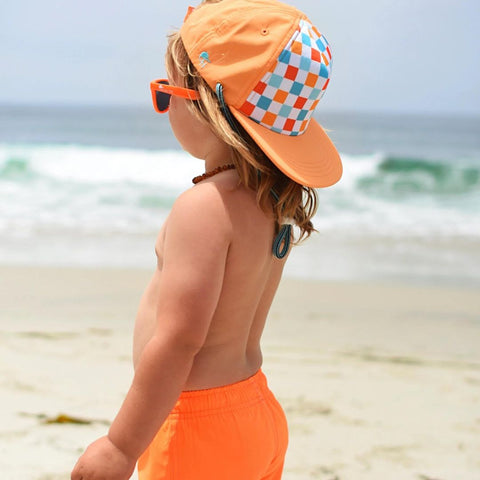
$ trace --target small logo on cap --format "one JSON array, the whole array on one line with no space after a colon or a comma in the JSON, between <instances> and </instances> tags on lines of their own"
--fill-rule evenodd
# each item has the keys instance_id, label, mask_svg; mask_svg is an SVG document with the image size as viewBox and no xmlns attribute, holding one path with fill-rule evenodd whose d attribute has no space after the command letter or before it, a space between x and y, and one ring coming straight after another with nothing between
<instances>
[{"instance_id":1,"label":"small logo on cap","mask_svg":"<svg viewBox=\"0 0 480 480\"><path fill-rule=\"evenodd\" d=\"M211 63L208 53L209 52L204 51L199 55L200 67L203 68L207 65L207 63Z\"/></svg>"}]
</instances>

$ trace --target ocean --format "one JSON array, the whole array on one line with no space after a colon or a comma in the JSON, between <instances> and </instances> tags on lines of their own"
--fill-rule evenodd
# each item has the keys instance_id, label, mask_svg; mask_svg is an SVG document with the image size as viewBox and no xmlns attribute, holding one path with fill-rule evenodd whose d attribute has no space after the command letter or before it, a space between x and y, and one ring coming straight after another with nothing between
<instances>
[{"instance_id":1,"label":"ocean","mask_svg":"<svg viewBox=\"0 0 480 480\"><path fill-rule=\"evenodd\" d=\"M169 128L167 117L139 107L45 107L0 105L0 264L102 267L131 267L154 268L154 242L160 227L178 194L191 186L191 177L203 172L203 162L190 157L180 149ZM335 187L319 190L319 209L314 221L318 232L293 251L286 268L286 276L332 280L362 280L467 285L480 285L480 117L436 116L326 112L317 117L339 149L344 165L344 177Z\"/></svg>"}]
</instances>

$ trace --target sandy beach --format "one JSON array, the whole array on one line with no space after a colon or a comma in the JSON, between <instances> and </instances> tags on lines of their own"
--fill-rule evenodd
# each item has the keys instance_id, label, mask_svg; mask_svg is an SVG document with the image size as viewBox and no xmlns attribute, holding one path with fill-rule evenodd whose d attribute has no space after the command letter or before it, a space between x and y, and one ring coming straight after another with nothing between
<instances>
[{"instance_id":1,"label":"sandy beach","mask_svg":"<svg viewBox=\"0 0 480 480\"><path fill-rule=\"evenodd\" d=\"M290 443L283 479L354 480L480 480L480 297L478 289L464 287L310 281L285 279L279 290L264 337L264 370L287 415L290 427ZM131 334L138 301L151 272L144 270L19 267L0 267L0 383L1 387L0 434L0 471L6 480L66 480L76 459L87 444L106 431L131 381ZM48 423L62 414L90 421L86 424Z\"/></svg>"}]
</instances>

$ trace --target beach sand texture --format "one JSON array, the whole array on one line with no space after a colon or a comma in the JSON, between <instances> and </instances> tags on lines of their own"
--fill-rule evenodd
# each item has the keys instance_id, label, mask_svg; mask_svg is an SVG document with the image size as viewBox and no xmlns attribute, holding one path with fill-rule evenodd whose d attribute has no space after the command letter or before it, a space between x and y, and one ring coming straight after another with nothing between
<instances>
[{"instance_id":1,"label":"beach sand texture","mask_svg":"<svg viewBox=\"0 0 480 480\"><path fill-rule=\"evenodd\" d=\"M480 480L480 294L473 288L412 286L395 284L313 282L285 279L280 287L264 337L264 370L287 415L290 427L290 443L285 469L284 480ZM0 306L1 396L0 423L0 470L5 480L66 480L76 459L88 443L105 433L131 381L131 335L138 301L151 273L146 270L0 267ZM89 420L91 424L47 423L61 414Z\"/></svg>"}]
</instances>

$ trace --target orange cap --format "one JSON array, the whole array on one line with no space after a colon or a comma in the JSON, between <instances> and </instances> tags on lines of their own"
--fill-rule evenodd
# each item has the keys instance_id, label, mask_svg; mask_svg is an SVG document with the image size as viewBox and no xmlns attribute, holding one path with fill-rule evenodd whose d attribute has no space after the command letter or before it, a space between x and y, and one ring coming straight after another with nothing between
<instances>
[{"instance_id":1,"label":"orange cap","mask_svg":"<svg viewBox=\"0 0 480 480\"><path fill-rule=\"evenodd\" d=\"M336 183L342 175L342 164L336 148L323 129L312 116L315 109L329 82L332 62L330 47L325 39L302 12L277 0L223 0L217 3L207 3L189 12L181 29L180 34L190 59L200 74L214 91L221 84L225 101L233 115L275 165L289 177L298 183L311 187L325 187Z\"/></svg>"}]
</instances>

